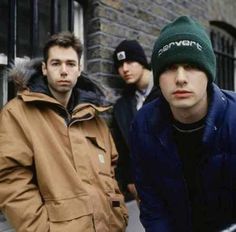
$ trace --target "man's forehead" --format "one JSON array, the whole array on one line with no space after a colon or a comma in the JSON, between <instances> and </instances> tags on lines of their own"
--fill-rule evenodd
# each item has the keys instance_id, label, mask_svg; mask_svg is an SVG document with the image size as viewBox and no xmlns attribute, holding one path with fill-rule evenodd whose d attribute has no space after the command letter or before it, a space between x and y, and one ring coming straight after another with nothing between
<instances>
[{"instance_id":1,"label":"man's forehead","mask_svg":"<svg viewBox=\"0 0 236 232\"><path fill-rule=\"evenodd\" d=\"M54 46L50 48L48 54L48 60L67 61L71 61L78 62L78 56L75 50L71 47L66 48L57 46Z\"/></svg>"},{"instance_id":2,"label":"man's forehead","mask_svg":"<svg viewBox=\"0 0 236 232\"><path fill-rule=\"evenodd\" d=\"M52 62L52 61L63 62L77 62L77 60L75 59L66 59L54 58L50 58L50 56L48 60Z\"/></svg>"}]
</instances>

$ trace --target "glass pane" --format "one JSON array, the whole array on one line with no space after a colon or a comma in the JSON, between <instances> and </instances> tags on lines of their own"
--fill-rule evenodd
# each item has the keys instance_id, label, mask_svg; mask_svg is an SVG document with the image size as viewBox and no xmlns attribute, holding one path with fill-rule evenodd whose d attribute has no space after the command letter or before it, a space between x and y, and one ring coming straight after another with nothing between
<instances>
[{"instance_id":1,"label":"glass pane","mask_svg":"<svg viewBox=\"0 0 236 232\"><path fill-rule=\"evenodd\" d=\"M0 54L7 54L7 41L8 27L7 29L8 23L8 0L1 0L0 3Z\"/></svg>"},{"instance_id":2,"label":"glass pane","mask_svg":"<svg viewBox=\"0 0 236 232\"><path fill-rule=\"evenodd\" d=\"M58 7L59 13L58 18L59 16L59 31L63 31L68 30L68 2L63 0L60 0L58 3Z\"/></svg>"},{"instance_id":3,"label":"glass pane","mask_svg":"<svg viewBox=\"0 0 236 232\"><path fill-rule=\"evenodd\" d=\"M24 56L30 57L31 53L31 40L30 42L31 35L30 37L31 29L31 11L30 0L18 0L18 5L17 26L17 57L26 57ZM50 33L50 1L46 0L42 0L38 1L38 21L36 18L36 22L37 20L39 24L39 32L38 30L39 36L39 44L37 45L39 49L40 53L41 56L42 54L42 48Z\"/></svg>"},{"instance_id":4,"label":"glass pane","mask_svg":"<svg viewBox=\"0 0 236 232\"><path fill-rule=\"evenodd\" d=\"M5 74L6 76L6 66L0 64L0 110L2 106L6 103L7 99L7 80ZM1 211L0 213L0 219L1 217ZM2 231L1 229L0 227L0 231Z\"/></svg>"},{"instance_id":5,"label":"glass pane","mask_svg":"<svg viewBox=\"0 0 236 232\"><path fill-rule=\"evenodd\" d=\"M215 54L216 54L217 62L217 67L216 82L221 88L231 90L235 90L235 72L236 68L234 60L235 60L234 53L233 53L235 46L235 40L233 36L229 33L222 27L214 26L216 25L211 25L211 38Z\"/></svg>"},{"instance_id":6,"label":"glass pane","mask_svg":"<svg viewBox=\"0 0 236 232\"><path fill-rule=\"evenodd\" d=\"M16 56L19 57L26 57L24 56L30 57L30 29L31 25L30 20L31 22L30 5L30 0L18 0L17 3L17 32L16 51Z\"/></svg>"},{"instance_id":7,"label":"glass pane","mask_svg":"<svg viewBox=\"0 0 236 232\"><path fill-rule=\"evenodd\" d=\"M78 1L74 1L74 31L75 35L79 37L83 45L84 45L84 24L83 12L83 8L81 4ZM86 67L85 63L86 47L84 46L84 50L83 54L81 58L81 64L82 70L87 71L85 67Z\"/></svg>"},{"instance_id":8,"label":"glass pane","mask_svg":"<svg viewBox=\"0 0 236 232\"><path fill-rule=\"evenodd\" d=\"M40 0L39 2L38 0L39 6L39 49L41 56L42 54L42 50L45 43L47 41L50 34L50 1L46 0Z\"/></svg>"},{"instance_id":9,"label":"glass pane","mask_svg":"<svg viewBox=\"0 0 236 232\"><path fill-rule=\"evenodd\" d=\"M39 50L42 56L42 50L45 43L49 37L51 33L51 24L54 23L50 21L52 20L51 8L55 8L49 3L52 1L45 0L39 1ZM57 20L58 24L58 31L68 30L68 16L67 18L68 12L68 6L67 1L63 0L59 0L57 5L56 7L58 12L58 16Z\"/></svg>"}]
</instances>

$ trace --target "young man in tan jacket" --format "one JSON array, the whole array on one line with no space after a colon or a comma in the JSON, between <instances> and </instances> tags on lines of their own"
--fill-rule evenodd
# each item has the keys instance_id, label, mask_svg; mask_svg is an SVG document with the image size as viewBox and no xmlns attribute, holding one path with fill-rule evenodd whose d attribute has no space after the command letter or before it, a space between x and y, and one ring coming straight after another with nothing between
<instances>
[{"instance_id":1,"label":"young man in tan jacket","mask_svg":"<svg viewBox=\"0 0 236 232\"><path fill-rule=\"evenodd\" d=\"M90 90L88 83L83 83L80 76L80 60L82 52L82 46L78 38L70 33L60 33L52 36L46 44L44 50L44 60L40 65L32 62L27 64L26 69L19 71L14 70L12 74L19 90L16 97L3 108L0 117L0 208L17 232L95 232L119 232L124 231L127 223L127 215L123 197L120 192L114 177L114 169L117 159L117 153L105 122L99 118L98 114L107 108L98 106L99 97L94 89Z\"/></svg>"}]
</instances>

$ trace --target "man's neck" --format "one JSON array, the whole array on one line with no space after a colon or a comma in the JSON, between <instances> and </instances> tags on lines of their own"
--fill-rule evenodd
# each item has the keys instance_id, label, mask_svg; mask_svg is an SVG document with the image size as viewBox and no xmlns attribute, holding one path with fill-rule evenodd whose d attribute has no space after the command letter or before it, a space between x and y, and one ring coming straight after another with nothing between
<instances>
[{"instance_id":1,"label":"man's neck","mask_svg":"<svg viewBox=\"0 0 236 232\"><path fill-rule=\"evenodd\" d=\"M150 70L146 69L144 69L143 72L143 74L138 83L136 83L136 85L137 89L142 90L144 90L148 87L151 76L151 74Z\"/></svg>"},{"instance_id":2,"label":"man's neck","mask_svg":"<svg viewBox=\"0 0 236 232\"><path fill-rule=\"evenodd\" d=\"M51 93L56 100L62 104L60 105L63 105L66 109L68 104L68 103L70 99L72 91L64 93L59 93L55 91L49 87L49 88L51 92Z\"/></svg>"},{"instance_id":3,"label":"man's neck","mask_svg":"<svg viewBox=\"0 0 236 232\"><path fill-rule=\"evenodd\" d=\"M182 108L180 109L171 107L171 109L174 119L184 124L187 124L194 123L200 120L206 116L207 115L208 105L208 101L206 98L203 103L198 106L193 107L184 109Z\"/></svg>"},{"instance_id":4,"label":"man's neck","mask_svg":"<svg viewBox=\"0 0 236 232\"><path fill-rule=\"evenodd\" d=\"M193 111L194 112L190 112L187 110L182 110L178 112L175 111L174 114L172 111L174 119L184 124L188 124L196 122L200 120L205 117L207 112L205 110L201 112L197 112Z\"/></svg>"}]
</instances>

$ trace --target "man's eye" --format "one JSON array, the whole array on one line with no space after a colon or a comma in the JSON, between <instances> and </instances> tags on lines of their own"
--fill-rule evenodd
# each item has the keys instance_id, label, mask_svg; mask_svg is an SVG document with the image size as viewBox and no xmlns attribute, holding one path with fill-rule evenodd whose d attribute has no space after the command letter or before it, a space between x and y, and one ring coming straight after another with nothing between
<instances>
[{"instance_id":1,"label":"man's eye","mask_svg":"<svg viewBox=\"0 0 236 232\"><path fill-rule=\"evenodd\" d=\"M59 66L59 63L58 62L54 62L50 64L53 66Z\"/></svg>"},{"instance_id":2,"label":"man's eye","mask_svg":"<svg viewBox=\"0 0 236 232\"><path fill-rule=\"evenodd\" d=\"M194 70L192 69L198 70L198 68L194 65L189 64L185 64L184 67L186 70Z\"/></svg>"},{"instance_id":3,"label":"man's eye","mask_svg":"<svg viewBox=\"0 0 236 232\"><path fill-rule=\"evenodd\" d=\"M193 66L189 64L185 64L184 67L186 69L190 69L195 68Z\"/></svg>"},{"instance_id":4,"label":"man's eye","mask_svg":"<svg viewBox=\"0 0 236 232\"><path fill-rule=\"evenodd\" d=\"M169 65L171 66L167 66L164 70L165 71L173 71L177 69L177 65Z\"/></svg>"},{"instance_id":5,"label":"man's eye","mask_svg":"<svg viewBox=\"0 0 236 232\"><path fill-rule=\"evenodd\" d=\"M68 66L73 67L77 65L74 63L68 63Z\"/></svg>"}]
</instances>

